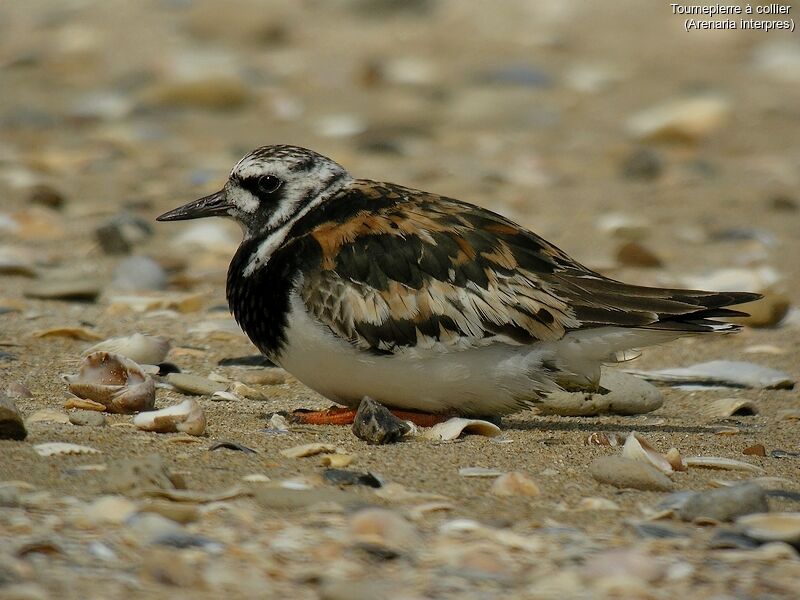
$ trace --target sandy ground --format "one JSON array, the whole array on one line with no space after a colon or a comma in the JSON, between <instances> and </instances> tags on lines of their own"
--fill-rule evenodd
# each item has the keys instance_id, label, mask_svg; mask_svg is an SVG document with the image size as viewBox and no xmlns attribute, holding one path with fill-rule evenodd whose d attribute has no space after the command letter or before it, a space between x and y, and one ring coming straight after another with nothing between
<instances>
[{"instance_id":1,"label":"sandy ground","mask_svg":"<svg viewBox=\"0 0 800 600\"><path fill-rule=\"evenodd\" d=\"M676 285L727 268L778 273L777 292L795 306L800 298L800 194L800 51L797 34L731 31L687 33L667 5L644 8L641 3L515 2L478 10L471 3L419 1L402 10L389 1L329 3L185 2L9 2L0 6L0 241L33 261L37 276L0 275L0 381L27 386L33 396L16 400L24 417L46 408L61 410L68 394L60 374L74 372L88 342L34 334L61 326L88 328L104 338L139 332L167 336L175 346L169 358L187 373L249 379L259 370L217 366L220 359L256 353L245 337L229 333L192 333L193 326L225 319L224 276L237 228L213 229L228 239L192 248L176 239L192 225L154 224L156 214L219 188L234 161L253 146L292 142L330 155L357 175L427 189L490 207L530 227L590 266L633 283ZM800 458L771 458L770 450L799 451L798 421L784 415L800 409L798 390L664 390L664 407L649 415L570 418L521 413L502 420L508 445L473 435L445 445L417 439L390 446L368 446L346 428L320 427L279 436L264 433L269 412L330 404L289 377L285 384L261 386L268 400L215 401L199 397L208 419L207 434L193 442L176 443L182 436L139 432L125 415L109 415L105 428L32 422L25 442L0 441L0 479L27 497L0 509L0 596L24 598L201 597L365 597L596 597L667 598L691 591L698 598L790 598L800 576L798 554L788 546L745 551L713 548L718 527L667 522L680 533L667 539L642 536L634 527L665 494L612 488L592 480L587 464L619 449L585 445L589 433L641 431L658 449L747 460L796 493L800 487ZM357 457L352 466L413 490L447 496L450 509L419 513L411 521L422 542L392 561L354 552L347 534L353 507L379 504L403 514L401 503L354 488L338 511L272 510L246 496L210 507L187 529L224 542L224 550L157 548L126 536L131 524L84 522L81 511L106 490L106 472L74 468L156 453L195 490L221 490L256 472L276 482L305 476L319 490L319 459L285 459L279 450L309 442L328 442ZM110 282L121 258L102 251L94 230L124 210L152 225L152 236L133 243L132 254L152 256L171 272L171 293L205 293L198 311L112 311ZM745 329L740 335L681 340L647 352L631 366L642 369L684 366L712 359L747 360L800 376L797 309L780 326ZM670 100L700 93L722 98L720 116L701 118L703 133L678 141L636 141L625 128L633 114ZM650 270L623 265L614 256L622 241L599 225L610 214L640 219L644 243L664 264ZM93 303L30 299L24 291L60 273L76 280L100 277L104 293ZM492 496L492 479L460 477L458 468L476 466L528 473L542 490L536 498ZM453 519L473 519L497 534L480 560L453 558L449 548L472 542L445 533ZM716 479L747 479L748 473L695 469L673 476L676 490L708 490ZM703 416L702 407L722 396L755 402L759 414L723 419ZM39 457L31 445L50 441L72 442L97 448L103 455ZM658 165L655 176L640 180L622 173L628 157L645 145ZM31 186L42 183L64 195L64 206L54 211L31 203ZM598 557L613 551L622 574L617 582L598 576ZM578 510L587 496L613 500L620 510ZM539 547L526 550L503 545L499 531L512 533ZM220 439L242 443L258 453L207 450ZM772 511L799 511L796 496L769 499ZM290 550L272 543L294 527L306 532ZM179 571L163 576L147 558L154 553ZM158 407L184 399L177 391L158 389ZM742 456L742 449L761 443L769 456ZM115 557L107 558L91 544L104 543Z\"/></svg>"}]
</instances>

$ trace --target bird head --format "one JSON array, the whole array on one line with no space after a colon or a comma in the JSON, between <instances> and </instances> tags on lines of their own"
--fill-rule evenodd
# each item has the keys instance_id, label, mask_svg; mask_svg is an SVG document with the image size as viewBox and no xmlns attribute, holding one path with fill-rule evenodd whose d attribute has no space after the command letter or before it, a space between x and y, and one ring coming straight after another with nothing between
<instances>
[{"instance_id":1,"label":"bird head","mask_svg":"<svg viewBox=\"0 0 800 600\"><path fill-rule=\"evenodd\" d=\"M344 168L332 160L305 148L285 145L271 145L258 148L247 154L233 168L224 186L221 190L167 212L157 217L157 221L174 221L216 216L232 218L241 225L246 238L273 232L292 222L330 197L351 181L351 177Z\"/></svg>"}]
</instances>

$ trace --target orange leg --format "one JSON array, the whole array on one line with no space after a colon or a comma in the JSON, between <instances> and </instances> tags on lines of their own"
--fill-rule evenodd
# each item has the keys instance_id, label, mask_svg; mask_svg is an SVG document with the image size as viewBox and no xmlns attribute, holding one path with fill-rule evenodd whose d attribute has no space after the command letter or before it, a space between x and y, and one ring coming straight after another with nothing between
<instances>
[{"instance_id":1,"label":"orange leg","mask_svg":"<svg viewBox=\"0 0 800 600\"><path fill-rule=\"evenodd\" d=\"M356 415L356 409L340 407L333 407L320 411L296 410L291 413L292 421L296 423L316 425L349 425L353 423ZM451 416L412 411L389 410L401 420L407 420L419 426L429 427L448 420Z\"/></svg>"}]
</instances>

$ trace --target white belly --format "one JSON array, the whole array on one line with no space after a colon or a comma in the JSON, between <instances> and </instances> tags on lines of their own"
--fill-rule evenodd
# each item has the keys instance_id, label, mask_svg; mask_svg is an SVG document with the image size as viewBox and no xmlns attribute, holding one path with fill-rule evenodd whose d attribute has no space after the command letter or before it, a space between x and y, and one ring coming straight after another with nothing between
<instances>
[{"instance_id":1,"label":"white belly","mask_svg":"<svg viewBox=\"0 0 800 600\"><path fill-rule=\"evenodd\" d=\"M552 389L552 383L541 379L541 351L535 346L520 347L497 345L446 353L406 351L392 355L373 355L357 349L331 332L327 327L308 315L301 301L292 297L286 348L275 361L304 384L335 402L355 408L365 395L391 408L468 415L508 414L524 408L526 402L535 401L546 388Z\"/></svg>"}]
</instances>

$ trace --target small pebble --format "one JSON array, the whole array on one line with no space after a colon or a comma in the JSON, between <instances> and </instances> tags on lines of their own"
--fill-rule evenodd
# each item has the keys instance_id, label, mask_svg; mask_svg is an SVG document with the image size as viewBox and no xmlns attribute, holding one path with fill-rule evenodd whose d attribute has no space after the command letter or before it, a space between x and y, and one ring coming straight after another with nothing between
<instances>
[{"instance_id":1,"label":"small pebble","mask_svg":"<svg viewBox=\"0 0 800 600\"><path fill-rule=\"evenodd\" d=\"M165 378L167 382L172 385L178 390L187 394L198 395L206 395L211 396L214 392L225 391L227 387L226 385L201 376L184 373L170 373Z\"/></svg>"},{"instance_id":2,"label":"small pebble","mask_svg":"<svg viewBox=\"0 0 800 600\"><path fill-rule=\"evenodd\" d=\"M371 444L388 444L397 442L411 431L409 424L393 415L390 411L370 398L366 397L360 403L352 428L355 436Z\"/></svg>"},{"instance_id":3,"label":"small pebble","mask_svg":"<svg viewBox=\"0 0 800 600\"><path fill-rule=\"evenodd\" d=\"M95 427L104 426L106 423L106 417L101 413L96 411L82 410L76 410L70 412L68 416L70 422L75 425L82 426L90 426Z\"/></svg>"},{"instance_id":4,"label":"small pebble","mask_svg":"<svg viewBox=\"0 0 800 600\"><path fill-rule=\"evenodd\" d=\"M678 511L679 516L686 521L693 521L697 519L710 519L721 522L731 521L740 516L753 513L765 512L769 510L766 494L760 486L749 482L733 486L700 492L693 494Z\"/></svg>"},{"instance_id":5,"label":"small pebble","mask_svg":"<svg viewBox=\"0 0 800 600\"><path fill-rule=\"evenodd\" d=\"M130 253L134 245L142 242L153 234L153 229L149 221L128 213L121 213L111 218L95 230L95 237L103 251L110 255L122 255Z\"/></svg>"}]
</instances>

